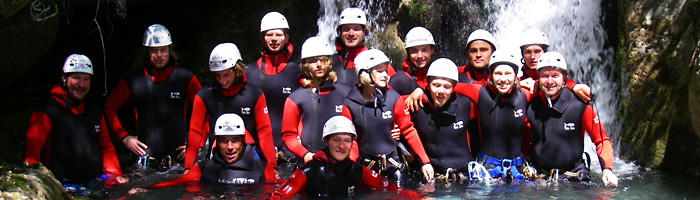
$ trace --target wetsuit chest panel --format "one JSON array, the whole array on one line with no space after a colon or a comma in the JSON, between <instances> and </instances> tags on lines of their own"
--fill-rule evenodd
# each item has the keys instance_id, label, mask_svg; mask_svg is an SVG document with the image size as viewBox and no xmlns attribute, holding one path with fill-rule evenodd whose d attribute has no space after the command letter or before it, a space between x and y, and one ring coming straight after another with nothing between
<instances>
[{"instance_id":1,"label":"wetsuit chest panel","mask_svg":"<svg viewBox=\"0 0 700 200\"><path fill-rule=\"evenodd\" d=\"M349 195L348 191L359 185L361 181L363 168L359 163L349 163L350 165L348 169L344 172L336 172L332 170L330 165L318 160L312 160L300 168L304 173L307 179L306 191L309 198L320 197L344 197Z\"/></svg>"},{"instance_id":2,"label":"wetsuit chest panel","mask_svg":"<svg viewBox=\"0 0 700 200\"><path fill-rule=\"evenodd\" d=\"M453 95L457 95L456 99L449 103L450 110L454 110L454 114L449 114L442 111L436 111L431 109L426 106L418 111L411 113L411 118L417 131L421 141L432 164L439 169L455 168L456 169L466 166L467 162L473 160L471 152L469 147L467 131L470 120L471 101L466 97L453 93Z\"/></svg>"},{"instance_id":3,"label":"wetsuit chest panel","mask_svg":"<svg viewBox=\"0 0 700 200\"><path fill-rule=\"evenodd\" d=\"M353 88L349 95L349 98L345 100L345 104L350 111L355 125L358 136L358 145L361 152L373 155L388 154L396 149L397 141L392 138L391 133L395 121L394 117L393 108L399 97L398 92L391 90L387 90L384 101L376 101L382 105L378 105L375 109L374 105L367 105L358 88Z\"/></svg>"},{"instance_id":4,"label":"wetsuit chest panel","mask_svg":"<svg viewBox=\"0 0 700 200\"><path fill-rule=\"evenodd\" d=\"M527 109L527 98L521 90L515 90L510 94L499 97L485 86L479 91L479 99L477 107L479 112L479 121L481 129L481 152L489 156L499 159L511 159L521 155L521 143L525 117L525 113Z\"/></svg>"},{"instance_id":5,"label":"wetsuit chest panel","mask_svg":"<svg viewBox=\"0 0 700 200\"><path fill-rule=\"evenodd\" d=\"M264 92L269 113L269 117L271 122L272 135L276 146L280 146L283 145L281 138L281 126L285 100L290 94L298 88L299 84L299 74L301 73L299 67L296 63L289 62L281 72L274 75L266 75L263 71L257 64L257 62L249 63L246 71L247 83L250 83L259 86Z\"/></svg>"},{"instance_id":6,"label":"wetsuit chest panel","mask_svg":"<svg viewBox=\"0 0 700 200\"><path fill-rule=\"evenodd\" d=\"M214 133L216 121L220 115L227 113L234 113L238 115L243 119L245 127L248 132L255 141L256 145L259 143L258 138L257 125L256 123L254 110L258 100L263 94L262 90L255 85L244 83L244 85L237 93L232 96L226 96L222 94L221 88L209 86L199 90L197 94L205 104L207 111L209 127L209 141L214 141L215 138ZM206 150L211 150L212 142Z\"/></svg>"},{"instance_id":7,"label":"wetsuit chest panel","mask_svg":"<svg viewBox=\"0 0 700 200\"><path fill-rule=\"evenodd\" d=\"M254 145L248 144L245 151L242 156L241 160L234 162L236 163L229 164L225 163L218 153L215 153L214 158L209 160L205 160L199 163L202 175L201 180L207 183L213 183L227 185L246 185L248 186L261 184L263 179L263 171L264 167L260 160L254 156L252 150L254 149Z\"/></svg>"},{"instance_id":8,"label":"wetsuit chest panel","mask_svg":"<svg viewBox=\"0 0 700 200\"><path fill-rule=\"evenodd\" d=\"M560 110L559 111L549 108L545 102L538 96L532 99L527 112L528 120L531 125L532 144L532 148L531 152L532 156L544 170L555 168L563 170L569 170L574 168L576 163L582 157L584 143L582 138L583 128L581 120L587 105L576 98L571 91L564 89L558 100L553 103L553 107Z\"/></svg>"},{"instance_id":9,"label":"wetsuit chest panel","mask_svg":"<svg viewBox=\"0 0 700 200\"><path fill-rule=\"evenodd\" d=\"M391 77L388 84L401 95L408 95L412 93L418 86L415 79L408 76L406 71L400 70L395 75Z\"/></svg>"},{"instance_id":10,"label":"wetsuit chest panel","mask_svg":"<svg viewBox=\"0 0 700 200\"><path fill-rule=\"evenodd\" d=\"M357 83L359 80L356 73L354 68L348 68L345 66L346 62L345 63L346 59L341 60L341 55L336 54L332 56L332 68L335 73L336 73L337 79L337 83L341 83L349 85L353 85Z\"/></svg>"},{"instance_id":11,"label":"wetsuit chest panel","mask_svg":"<svg viewBox=\"0 0 700 200\"><path fill-rule=\"evenodd\" d=\"M350 90L350 86L342 84L337 84L329 93L322 95L317 92L312 92L311 88L300 88L293 92L289 97L297 106L301 116L302 129L300 135L302 145L311 152L316 152L326 147L325 144L322 140L322 129L325 122L332 117L338 115L342 115L343 103Z\"/></svg>"},{"instance_id":12,"label":"wetsuit chest panel","mask_svg":"<svg viewBox=\"0 0 700 200\"><path fill-rule=\"evenodd\" d=\"M56 178L64 183L80 183L97 177L102 171L102 162L97 141L100 128L108 128L99 126L102 115L100 108L93 104L86 102L84 112L77 115L72 113L68 108L64 107L52 99L47 101L41 110L50 118L52 125L52 129L50 135L51 143L50 145L51 163L46 163Z\"/></svg>"},{"instance_id":13,"label":"wetsuit chest panel","mask_svg":"<svg viewBox=\"0 0 700 200\"><path fill-rule=\"evenodd\" d=\"M138 72L131 75L124 79L132 95L131 99L135 105L138 113L137 127L139 140L147 145L151 151L151 156L176 155L175 148L185 144L187 130L185 116L185 108L188 96L187 91L187 86L194 75L188 70L176 67L165 81L156 83L150 80L150 77Z\"/></svg>"}]
</instances>

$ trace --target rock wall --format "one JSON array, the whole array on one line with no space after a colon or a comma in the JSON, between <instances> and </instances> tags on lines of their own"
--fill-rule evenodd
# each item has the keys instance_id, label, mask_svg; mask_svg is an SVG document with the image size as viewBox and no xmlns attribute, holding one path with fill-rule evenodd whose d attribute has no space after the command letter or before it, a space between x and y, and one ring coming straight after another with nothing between
<instances>
[{"instance_id":1,"label":"rock wall","mask_svg":"<svg viewBox=\"0 0 700 200\"><path fill-rule=\"evenodd\" d=\"M688 173L697 176L700 168L700 107L700 76L698 72L700 60L700 2L687 0L619 0L619 43L616 52L616 62L621 72L623 82L622 107L620 114L623 119L622 123L620 155L627 160L635 160L642 166L656 167L667 171Z\"/></svg>"}]
</instances>

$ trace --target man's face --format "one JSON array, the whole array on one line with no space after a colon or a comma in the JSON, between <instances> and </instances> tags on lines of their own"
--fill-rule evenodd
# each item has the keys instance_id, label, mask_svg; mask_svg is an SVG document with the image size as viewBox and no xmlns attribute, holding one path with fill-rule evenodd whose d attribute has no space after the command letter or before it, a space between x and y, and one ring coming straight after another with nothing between
<instances>
[{"instance_id":1,"label":"man's face","mask_svg":"<svg viewBox=\"0 0 700 200\"><path fill-rule=\"evenodd\" d=\"M388 63L384 63L375 67L372 71L372 73L373 81L376 87L383 88L387 87L388 82L390 77L386 71Z\"/></svg>"},{"instance_id":2,"label":"man's face","mask_svg":"<svg viewBox=\"0 0 700 200\"><path fill-rule=\"evenodd\" d=\"M430 46L432 45L419 45L421 46L410 47L408 48L408 52L409 60L414 66L420 69L427 67L431 60L431 58L434 52L434 49Z\"/></svg>"},{"instance_id":3,"label":"man's face","mask_svg":"<svg viewBox=\"0 0 700 200\"><path fill-rule=\"evenodd\" d=\"M64 80L66 85L67 91L71 99L81 101L83 100L90 89L90 84L92 75L85 73L75 72L77 73L70 73Z\"/></svg>"},{"instance_id":4,"label":"man's face","mask_svg":"<svg viewBox=\"0 0 700 200\"><path fill-rule=\"evenodd\" d=\"M512 67L508 65L499 65L494 68L491 78L496 89L499 94L505 94L509 92L512 88L514 86L515 78L515 73Z\"/></svg>"},{"instance_id":5,"label":"man's face","mask_svg":"<svg viewBox=\"0 0 700 200\"><path fill-rule=\"evenodd\" d=\"M469 65L479 70L483 69L488 66L490 58L492 51L491 46L488 42L481 40L475 40L470 44L468 49Z\"/></svg>"},{"instance_id":6,"label":"man's face","mask_svg":"<svg viewBox=\"0 0 700 200\"><path fill-rule=\"evenodd\" d=\"M540 78L539 80L540 90L546 95L550 97L557 98L560 93L563 87L562 86L564 82L564 74L560 70L550 67L546 67L539 70L539 74Z\"/></svg>"},{"instance_id":7,"label":"man's face","mask_svg":"<svg viewBox=\"0 0 700 200\"><path fill-rule=\"evenodd\" d=\"M236 76L235 71L231 68L220 71L218 71L214 72L215 79L216 79L221 88L225 89L231 87L234 83L235 78Z\"/></svg>"},{"instance_id":8,"label":"man's face","mask_svg":"<svg viewBox=\"0 0 700 200\"><path fill-rule=\"evenodd\" d=\"M359 46L360 45L361 45L365 35L364 30L364 26L360 24L345 24L341 26L341 39L345 46L350 48L354 48Z\"/></svg>"},{"instance_id":9,"label":"man's face","mask_svg":"<svg viewBox=\"0 0 700 200\"><path fill-rule=\"evenodd\" d=\"M432 100L433 98L434 107L439 108L445 105L450 98L453 92L453 84L450 80L442 78L433 78L429 85L429 89Z\"/></svg>"},{"instance_id":10,"label":"man's face","mask_svg":"<svg viewBox=\"0 0 700 200\"><path fill-rule=\"evenodd\" d=\"M227 163L233 163L241 159L243 142L243 137L239 135L235 136L228 135L230 136L217 136L217 147L223 159Z\"/></svg>"},{"instance_id":11,"label":"man's face","mask_svg":"<svg viewBox=\"0 0 700 200\"><path fill-rule=\"evenodd\" d=\"M308 69L312 74L314 79L315 78L323 78L330 70L330 61L331 60L326 57L321 56L316 56L318 57L305 58L307 59L308 67L307 65Z\"/></svg>"},{"instance_id":12,"label":"man's face","mask_svg":"<svg viewBox=\"0 0 700 200\"><path fill-rule=\"evenodd\" d=\"M331 157L337 161L342 161L349 157L350 152L353 140L351 134L345 133L336 133L326 137L327 138L328 150Z\"/></svg>"},{"instance_id":13,"label":"man's face","mask_svg":"<svg viewBox=\"0 0 700 200\"><path fill-rule=\"evenodd\" d=\"M266 49L270 52L273 53L277 53L281 51L284 47L288 40L288 35L286 35L282 29L271 29L273 30L268 30L263 37Z\"/></svg>"},{"instance_id":14,"label":"man's face","mask_svg":"<svg viewBox=\"0 0 700 200\"><path fill-rule=\"evenodd\" d=\"M164 67L168 64L169 58L169 46L164 46L160 47L148 47L148 52L150 64L154 67L159 69Z\"/></svg>"},{"instance_id":15,"label":"man's face","mask_svg":"<svg viewBox=\"0 0 700 200\"><path fill-rule=\"evenodd\" d=\"M534 70L536 69L538 62L540 56L544 53L544 49L539 45L533 45L535 44L526 46L522 49L522 53L525 63L525 65L529 67L529 69Z\"/></svg>"}]
</instances>

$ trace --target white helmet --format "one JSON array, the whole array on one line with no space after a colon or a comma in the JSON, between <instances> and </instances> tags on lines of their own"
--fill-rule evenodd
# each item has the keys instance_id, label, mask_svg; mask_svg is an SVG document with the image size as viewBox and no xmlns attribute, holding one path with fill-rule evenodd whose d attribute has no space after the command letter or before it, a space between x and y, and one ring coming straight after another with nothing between
<instances>
[{"instance_id":1,"label":"white helmet","mask_svg":"<svg viewBox=\"0 0 700 200\"><path fill-rule=\"evenodd\" d=\"M546 34L540 30L536 28L531 28L524 31L521 36L521 44L520 46L521 48L527 45L533 45L531 44L542 45L544 49L545 47L546 49L549 45L548 38Z\"/></svg>"},{"instance_id":2,"label":"white helmet","mask_svg":"<svg viewBox=\"0 0 700 200\"><path fill-rule=\"evenodd\" d=\"M427 76L440 77L450 79L456 81L458 81L458 70L456 65L452 60L445 58L439 58L431 63L430 67L428 69L426 77Z\"/></svg>"},{"instance_id":3,"label":"white helmet","mask_svg":"<svg viewBox=\"0 0 700 200\"><path fill-rule=\"evenodd\" d=\"M324 124L323 129L323 140L326 140L326 137L333 134L338 133L350 133L352 136L353 141L357 136L355 127L351 120L344 116L333 116Z\"/></svg>"},{"instance_id":4,"label":"white helmet","mask_svg":"<svg viewBox=\"0 0 700 200\"><path fill-rule=\"evenodd\" d=\"M167 28L166 28L162 25L158 24L154 24L150 26L149 26L145 32L144 34L143 45L147 47L157 47L166 46L172 44L172 41L170 33Z\"/></svg>"},{"instance_id":5,"label":"white helmet","mask_svg":"<svg viewBox=\"0 0 700 200\"><path fill-rule=\"evenodd\" d=\"M241 135L245 135L245 128L244 123L242 119L239 115L232 113L228 113L220 115L216 121L214 129L215 136L222 136L231 135L236 136Z\"/></svg>"},{"instance_id":6,"label":"white helmet","mask_svg":"<svg viewBox=\"0 0 700 200\"><path fill-rule=\"evenodd\" d=\"M356 24L367 25L367 18L364 11L358 8L352 7L351 7L344 9L341 13L339 23L338 27L347 24Z\"/></svg>"},{"instance_id":7,"label":"white helmet","mask_svg":"<svg viewBox=\"0 0 700 200\"><path fill-rule=\"evenodd\" d=\"M381 51L376 49L369 49L371 50L366 50L362 52L357 55L354 61L355 71L358 76L361 70L366 70L369 72L370 69L380 64L390 62L389 58Z\"/></svg>"},{"instance_id":8,"label":"white helmet","mask_svg":"<svg viewBox=\"0 0 700 200\"><path fill-rule=\"evenodd\" d=\"M511 66L513 69L513 71L517 73L522 64L520 57L521 59L521 57L513 53L518 51L502 50L498 50L500 51L495 51L491 56L489 64L489 68L493 73L493 68L503 64Z\"/></svg>"},{"instance_id":9,"label":"white helmet","mask_svg":"<svg viewBox=\"0 0 700 200\"><path fill-rule=\"evenodd\" d=\"M435 45L434 41L433 36L429 30L423 27L415 27L408 31L406 35L405 40L405 48L413 47L423 45Z\"/></svg>"},{"instance_id":10,"label":"white helmet","mask_svg":"<svg viewBox=\"0 0 700 200\"><path fill-rule=\"evenodd\" d=\"M285 16L278 12L272 11L274 12L270 12L263 16L261 20L260 28L260 32L262 32L273 29L289 29L289 26L287 20Z\"/></svg>"},{"instance_id":11,"label":"white helmet","mask_svg":"<svg viewBox=\"0 0 700 200\"><path fill-rule=\"evenodd\" d=\"M240 52L236 45L232 43L221 43L215 47L212 51L210 55L209 62L209 67L212 72L220 71L234 67L238 60L242 60Z\"/></svg>"},{"instance_id":12,"label":"white helmet","mask_svg":"<svg viewBox=\"0 0 700 200\"><path fill-rule=\"evenodd\" d=\"M86 73L92 75L94 75L93 70L93 66L90 60L87 56L80 54L72 54L68 57L67 57L64 63L63 68L63 73L68 73L77 72Z\"/></svg>"},{"instance_id":13,"label":"white helmet","mask_svg":"<svg viewBox=\"0 0 700 200\"><path fill-rule=\"evenodd\" d=\"M492 51L495 51L496 49L495 43L495 39L493 35L487 31L483 29L479 29L475 30L469 35L467 43L467 48L468 50L469 46L473 41L478 40L482 40L487 42L493 47Z\"/></svg>"},{"instance_id":14,"label":"white helmet","mask_svg":"<svg viewBox=\"0 0 700 200\"><path fill-rule=\"evenodd\" d=\"M328 42L324 39L320 37L315 36L308 38L302 45L301 55L301 59L302 59L319 56L329 56L334 54L334 52Z\"/></svg>"},{"instance_id":15,"label":"white helmet","mask_svg":"<svg viewBox=\"0 0 700 200\"><path fill-rule=\"evenodd\" d=\"M539 57L539 60L536 68L538 71L542 68L549 67L557 68L561 70L566 71L568 70L568 67L564 58L563 55L557 52L546 52Z\"/></svg>"}]
</instances>

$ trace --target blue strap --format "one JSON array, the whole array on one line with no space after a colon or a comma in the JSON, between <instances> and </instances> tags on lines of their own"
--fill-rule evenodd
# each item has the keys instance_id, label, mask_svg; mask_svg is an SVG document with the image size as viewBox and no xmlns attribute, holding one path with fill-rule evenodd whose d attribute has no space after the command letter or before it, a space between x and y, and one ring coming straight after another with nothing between
<instances>
[{"instance_id":1,"label":"blue strap","mask_svg":"<svg viewBox=\"0 0 700 200\"><path fill-rule=\"evenodd\" d=\"M507 162L511 165L509 166L518 166L522 164L523 162L523 157L521 156L519 156L513 159L497 159L486 155L482 153L479 153L479 158L485 158L485 162L496 166L501 166L505 163L503 162Z\"/></svg>"},{"instance_id":2,"label":"blue strap","mask_svg":"<svg viewBox=\"0 0 700 200\"><path fill-rule=\"evenodd\" d=\"M495 166L497 166L489 170L488 170L490 175L495 178L499 176L506 177L509 166L511 174L515 179L520 180L524 179L524 175L523 175L518 171L516 166L522 165L523 161L522 156L519 156L514 159L497 159L486 155L482 153L479 153L478 157L484 159L484 162Z\"/></svg>"}]
</instances>

